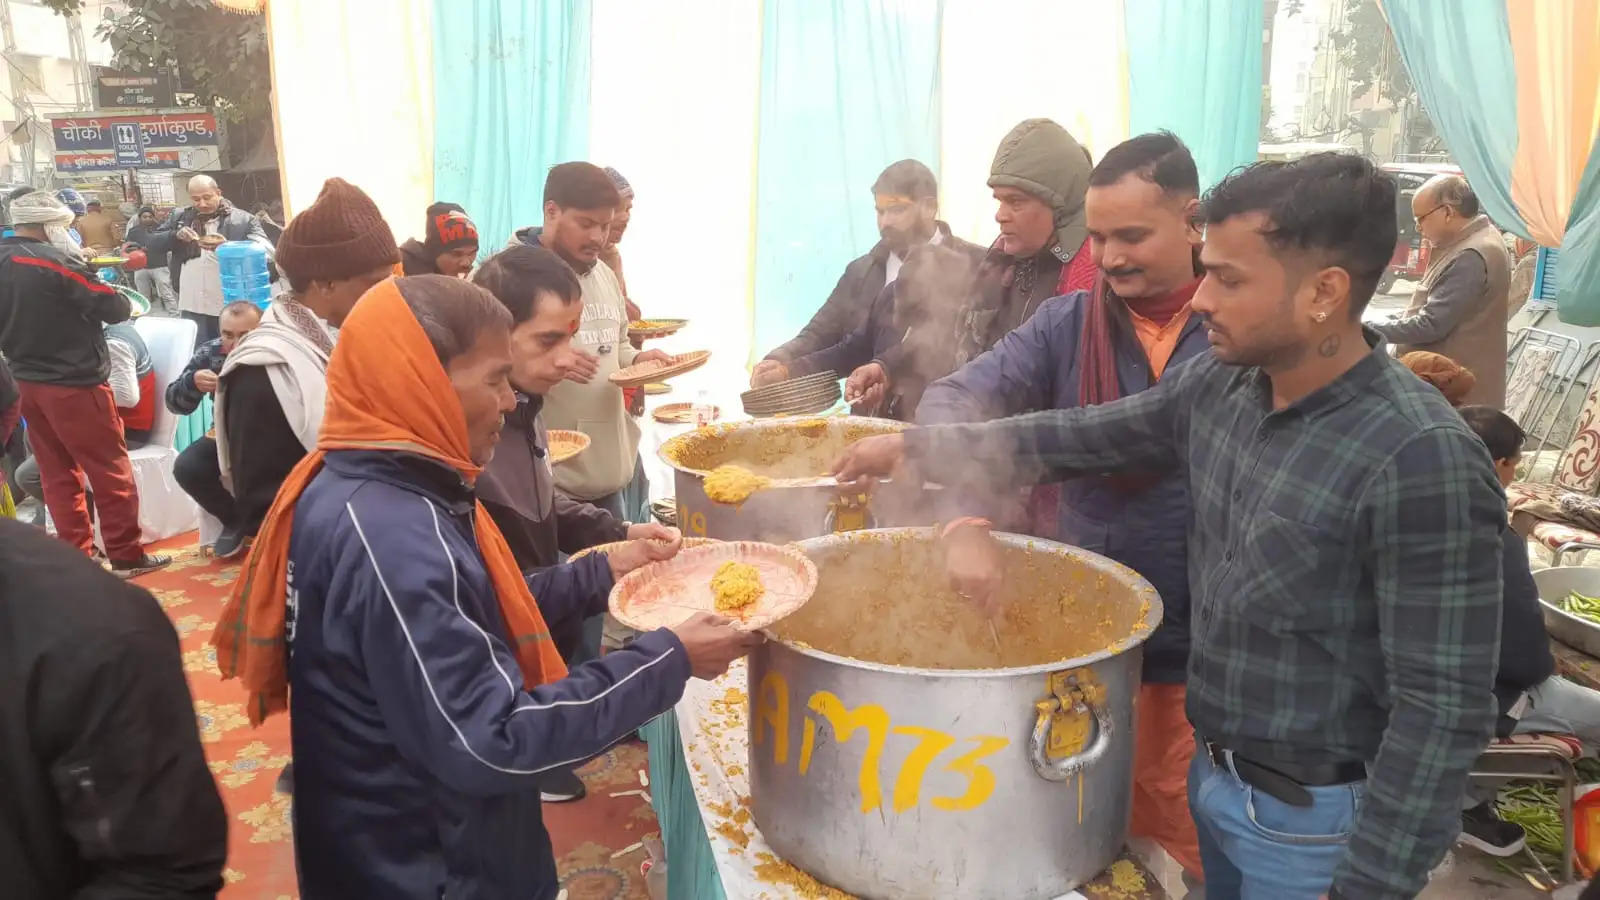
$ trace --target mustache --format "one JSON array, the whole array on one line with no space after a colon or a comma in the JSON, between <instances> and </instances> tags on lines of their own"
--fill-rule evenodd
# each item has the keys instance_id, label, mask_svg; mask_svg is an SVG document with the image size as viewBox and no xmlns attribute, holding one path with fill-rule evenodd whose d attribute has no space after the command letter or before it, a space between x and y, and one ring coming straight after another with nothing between
<instances>
[{"instance_id":1,"label":"mustache","mask_svg":"<svg viewBox=\"0 0 1600 900\"><path fill-rule=\"evenodd\" d=\"M1106 276L1120 278L1129 277L1143 273L1143 269L1130 267L1116 268L1103 270Z\"/></svg>"}]
</instances>

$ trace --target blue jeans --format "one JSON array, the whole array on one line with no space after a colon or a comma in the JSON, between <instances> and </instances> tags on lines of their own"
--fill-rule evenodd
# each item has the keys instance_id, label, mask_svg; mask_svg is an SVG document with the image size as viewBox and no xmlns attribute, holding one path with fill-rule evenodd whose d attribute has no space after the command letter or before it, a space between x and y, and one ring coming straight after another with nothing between
<instances>
[{"instance_id":1,"label":"blue jeans","mask_svg":"<svg viewBox=\"0 0 1600 900\"><path fill-rule=\"evenodd\" d=\"M1196 823L1204 869L1207 900L1315 900L1328 891L1336 868L1342 860L1363 797L1365 783L1306 788L1314 798L1311 807L1294 807L1242 782L1230 766L1218 767L1198 745L1190 769L1188 786L1190 807Z\"/></svg>"}]
</instances>

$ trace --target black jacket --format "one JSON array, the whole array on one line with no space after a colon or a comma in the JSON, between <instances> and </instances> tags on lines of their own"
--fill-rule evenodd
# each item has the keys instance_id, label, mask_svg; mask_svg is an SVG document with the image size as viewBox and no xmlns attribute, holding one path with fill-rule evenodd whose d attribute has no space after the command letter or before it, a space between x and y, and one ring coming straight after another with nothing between
<instances>
[{"instance_id":1,"label":"black jacket","mask_svg":"<svg viewBox=\"0 0 1600 900\"><path fill-rule=\"evenodd\" d=\"M202 751L176 633L156 601L144 590L115 578L42 530L0 518L0 811L0 893L11 900L122 900L214 897L221 888L228 820Z\"/></svg>"},{"instance_id":2,"label":"black jacket","mask_svg":"<svg viewBox=\"0 0 1600 900\"><path fill-rule=\"evenodd\" d=\"M200 405L205 395L195 384L194 375L203 369L219 375L227 356L222 350L222 338L217 338L200 345L196 350L180 375L168 385L164 399L169 410L177 416L192 414Z\"/></svg>"},{"instance_id":3,"label":"black jacket","mask_svg":"<svg viewBox=\"0 0 1600 900\"><path fill-rule=\"evenodd\" d=\"M106 382L111 367L102 325L125 321L130 315L130 302L86 267L45 242L19 236L0 240L0 346L17 380L67 386L90 386Z\"/></svg>"},{"instance_id":4,"label":"black jacket","mask_svg":"<svg viewBox=\"0 0 1600 900\"><path fill-rule=\"evenodd\" d=\"M147 268L167 268L169 264L169 253L165 250L152 250L147 245L151 238L160 228L160 224L151 227L147 227L141 224L136 224L127 231L125 238L125 242L139 247L145 250L147 258Z\"/></svg>"},{"instance_id":5,"label":"black jacket","mask_svg":"<svg viewBox=\"0 0 1600 900\"><path fill-rule=\"evenodd\" d=\"M247 535L255 536L286 476L306 454L306 450L287 421L266 370L263 366L245 365L235 369L226 375L227 413L225 420L232 488L237 505L240 526Z\"/></svg>"},{"instance_id":6,"label":"black jacket","mask_svg":"<svg viewBox=\"0 0 1600 900\"><path fill-rule=\"evenodd\" d=\"M526 573L556 565L562 553L571 554L600 544L625 540L627 526L608 511L557 492L548 456L549 441L540 414L544 398L519 392L517 408L506 415L497 451L476 484L478 496L504 536L520 568Z\"/></svg>"},{"instance_id":7,"label":"black jacket","mask_svg":"<svg viewBox=\"0 0 1600 900\"><path fill-rule=\"evenodd\" d=\"M401 259L402 272L406 276L428 274L440 274L437 265L436 258L430 255L424 244L413 238L398 246Z\"/></svg>"},{"instance_id":8,"label":"black jacket","mask_svg":"<svg viewBox=\"0 0 1600 900\"><path fill-rule=\"evenodd\" d=\"M1505 715L1524 692L1551 677L1556 669L1541 611L1537 585L1530 570L1526 541L1508 526L1503 533L1503 598L1501 648L1494 691L1502 714L1496 731L1502 736L1509 734L1513 722Z\"/></svg>"},{"instance_id":9,"label":"black jacket","mask_svg":"<svg viewBox=\"0 0 1600 900\"><path fill-rule=\"evenodd\" d=\"M178 293L183 265L201 254L201 249L197 242L178 240L177 231L185 227L193 228L199 214L192 206L170 217L157 230L150 234L145 245L148 251L167 252L170 278L174 294ZM256 239L264 246L270 248L274 246L257 218L248 213L229 204L218 211L223 218L217 232L228 241L240 241Z\"/></svg>"},{"instance_id":10,"label":"black jacket","mask_svg":"<svg viewBox=\"0 0 1600 900\"><path fill-rule=\"evenodd\" d=\"M768 353L765 358L788 364L799 358L837 344L866 322L871 306L885 286L888 260L890 251L886 243L881 241L866 254L850 262L833 290L822 306L796 337ZM953 236L946 222L935 222L936 229L943 235L942 242L981 259L985 250ZM849 372L839 372L844 377Z\"/></svg>"}]
</instances>

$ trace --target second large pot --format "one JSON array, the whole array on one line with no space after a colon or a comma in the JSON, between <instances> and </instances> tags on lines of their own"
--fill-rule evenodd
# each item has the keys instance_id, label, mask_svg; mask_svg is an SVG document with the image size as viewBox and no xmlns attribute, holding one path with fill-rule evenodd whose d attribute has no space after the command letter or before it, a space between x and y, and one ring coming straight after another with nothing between
<instances>
[{"instance_id":1,"label":"second large pot","mask_svg":"<svg viewBox=\"0 0 1600 900\"><path fill-rule=\"evenodd\" d=\"M688 536L781 543L833 533L869 528L932 522L936 514L923 503L924 493L885 488L870 496L842 489L822 476L845 448L862 438L904 430L904 423L863 417L840 416L823 418L751 421L705 427L669 439L659 450L660 458L673 468L678 527ZM774 480L773 486L756 492L738 506L715 503L704 492L704 476L711 470L725 464L737 465Z\"/></svg>"},{"instance_id":2,"label":"second large pot","mask_svg":"<svg viewBox=\"0 0 1600 900\"><path fill-rule=\"evenodd\" d=\"M778 854L824 882L869 900L958 897L967 900L1045 900L1088 882L1115 859L1125 840L1131 795L1134 699L1139 685L1141 645L1161 619L1161 603L1149 583L1124 566L1081 549L1005 534L1007 585L1003 613L993 623L948 589L933 532L927 529L896 529L810 539L800 545L819 567L818 591L802 610L769 630L770 641L751 654L749 676L752 812L763 835Z\"/></svg>"}]
</instances>

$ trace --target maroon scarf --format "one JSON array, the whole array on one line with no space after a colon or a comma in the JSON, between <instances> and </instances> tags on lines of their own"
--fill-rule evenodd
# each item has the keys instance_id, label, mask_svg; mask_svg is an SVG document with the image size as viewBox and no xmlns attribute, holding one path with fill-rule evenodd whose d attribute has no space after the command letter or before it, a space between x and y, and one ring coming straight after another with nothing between
<instances>
[{"instance_id":1,"label":"maroon scarf","mask_svg":"<svg viewBox=\"0 0 1600 900\"><path fill-rule=\"evenodd\" d=\"M1117 316L1110 304L1122 303L1131 311L1164 327L1190 302L1200 283L1199 278L1169 293L1150 298L1132 299L1119 298L1108 287L1102 274L1096 285L1093 297L1089 300L1080 334L1078 353L1080 368L1079 405L1089 406L1120 399L1123 395L1117 375L1113 328L1113 319Z\"/></svg>"}]
</instances>

